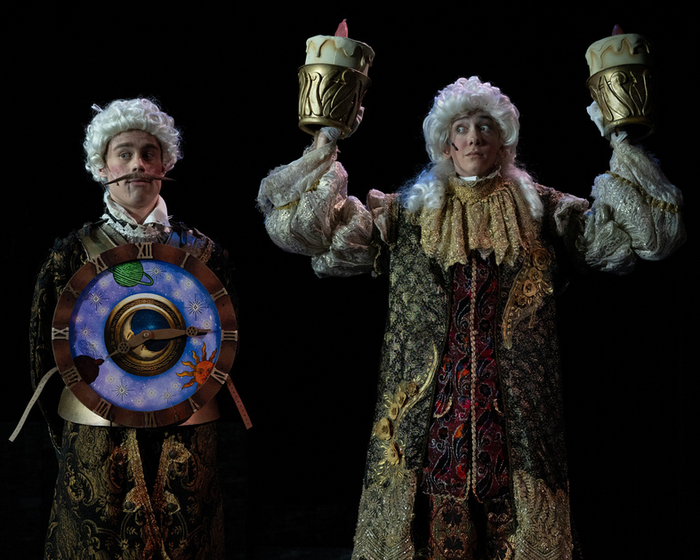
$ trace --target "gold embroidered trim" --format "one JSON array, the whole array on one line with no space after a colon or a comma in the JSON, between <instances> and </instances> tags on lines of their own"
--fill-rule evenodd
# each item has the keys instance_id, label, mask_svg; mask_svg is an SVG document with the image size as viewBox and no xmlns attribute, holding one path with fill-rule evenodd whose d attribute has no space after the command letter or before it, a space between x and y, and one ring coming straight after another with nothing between
<instances>
[{"instance_id":1,"label":"gold embroidered trim","mask_svg":"<svg viewBox=\"0 0 700 560\"><path fill-rule=\"evenodd\" d=\"M319 178L312 182L312 184L304 191L307 192L313 192L317 190L320 184L321 179Z\"/></svg>"},{"instance_id":2,"label":"gold embroidered trim","mask_svg":"<svg viewBox=\"0 0 700 560\"><path fill-rule=\"evenodd\" d=\"M496 192L506 188L506 183L500 180L478 181L469 181L455 177L453 177L448 182L445 193L454 195L464 204L471 204L478 201L482 201Z\"/></svg>"},{"instance_id":3,"label":"gold embroidered trim","mask_svg":"<svg viewBox=\"0 0 700 560\"><path fill-rule=\"evenodd\" d=\"M659 200L646 193L641 185L633 182L626 178L612 172L608 170L606 173L612 177L626 184L638 192L643 198L646 204L657 209L671 213L678 213L681 208L677 205Z\"/></svg>"},{"instance_id":4,"label":"gold embroidered trim","mask_svg":"<svg viewBox=\"0 0 700 560\"><path fill-rule=\"evenodd\" d=\"M284 205L275 207L274 206L273 210L288 210L296 206L300 203L299 199L290 202ZM313 192L317 190L320 184L320 179L317 179L303 192L308 193Z\"/></svg>"},{"instance_id":5,"label":"gold embroidered trim","mask_svg":"<svg viewBox=\"0 0 700 560\"><path fill-rule=\"evenodd\" d=\"M462 560L474 560L473 550L477 539L476 527L472 519L468 503L466 498L458 498L448 495L430 495L431 506L430 545L431 560L451 560L455 558Z\"/></svg>"},{"instance_id":6,"label":"gold embroidered trim","mask_svg":"<svg viewBox=\"0 0 700 560\"><path fill-rule=\"evenodd\" d=\"M509 350L512 346L512 336L514 328L523 320L530 317L531 323L534 319L536 310L541 304L545 296L553 292L550 266L552 262L552 257L547 249L538 245L531 251L527 260L518 273L510 291L503 315L502 332L504 340L504 346Z\"/></svg>"},{"instance_id":7,"label":"gold embroidered trim","mask_svg":"<svg viewBox=\"0 0 700 560\"><path fill-rule=\"evenodd\" d=\"M439 209L422 209L415 221L421 226L421 245L428 256L437 260L444 269L458 263L466 265L470 251L477 250L484 259L493 253L498 264L513 265L520 254L527 249L536 235L539 225L531 216L529 207L518 187L497 176L492 179L469 183L457 177L450 178L446 187L445 200Z\"/></svg>"},{"instance_id":8,"label":"gold embroidered trim","mask_svg":"<svg viewBox=\"0 0 700 560\"><path fill-rule=\"evenodd\" d=\"M135 429L128 429L126 433L125 444L134 481L134 486L127 495L124 505L131 503L134 510L141 510L146 519L144 526L145 541L144 546L144 557L152 557L159 549L163 560L169 560L154 511L153 505L149 496L144 476L140 453Z\"/></svg>"},{"instance_id":9,"label":"gold embroidered trim","mask_svg":"<svg viewBox=\"0 0 700 560\"><path fill-rule=\"evenodd\" d=\"M472 459L471 469L468 475L467 487L472 489L475 496L478 494L476 489L478 464L477 459L477 415L475 411L477 379L475 360L477 355L476 342L478 334L476 326L477 288L477 259L472 256L471 273L469 332L471 357L469 365L470 369L470 402L469 411L470 419Z\"/></svg>"},{"instance_id":10,"label":"gold embroidered trim","mask_svg":"<svg viewBox=\"0 0 700 560\"><path fill-rule=\"evenodd\" d=\"M384 397L386 414L375 424L373 435L378 438L384 453L383 457L378 463L375 470L375 481L381 484L389 478L396 477L399 472L403 471L404 464L403 449L403 442L399 441L398 435L400 423L405 415L425 394L431 387L439 359L438 349L433 347L433 359L427 377L421 387L415 381L401 382L394 393L385 393Z\"/></svg>"},{"instance_id":11,"label":"gold embroidered trim","mask_svg":"<svg viewBox=\"0 0 700 560\"><path fill-rule=\"evenodd\" d=\"M168 475L168 471L173 464L186 464L191 458L191 452L173 435L169 435L163 442L158 471L158 475L153 492L153 498L156 510L171 515L177 513L180 509L180 504L176 497L170 492L166 491L164 485Z\"/></svg>"},{"instance_id":12,"label":"gold embroidered trim","mask_svg":"<svg viewBox=\"0 0 700 560\"><path fill-rule=\"evenodd\" d=\"M385 484L375 484L363 488L352 556L352 560L415 560L415 549L411 532L411 522L413 518L413 506L416 498L417 486L417 478L414 472L401 469L396 476Z\"/></svg>"},{"instance_id":13,"label":"gold embroidered trim","mask_svg":"<svg viewBox=\"0 0 700 560\"><path fill-rule=\"evenodd\" d=\"M274 207L273 210L287 210L293 208L293 207L298 205L300 201L299 200L295 200L281 206Z\"/></svg>"},{"instance_id":14,"label":"gold embroidered trim","mask_svg":"<svg viewBox=\"0 0 700 560\"><path fill-rule=\"evenodd\" d=\"M543 480L534 478L523 470L518 470L513 473L513 484L515 511L517 520L515 556L518 560L571 560L572 556L573 544L570 526L570 512L568 494L564 489L552 490Z\"/></svg>"}]
</instances>

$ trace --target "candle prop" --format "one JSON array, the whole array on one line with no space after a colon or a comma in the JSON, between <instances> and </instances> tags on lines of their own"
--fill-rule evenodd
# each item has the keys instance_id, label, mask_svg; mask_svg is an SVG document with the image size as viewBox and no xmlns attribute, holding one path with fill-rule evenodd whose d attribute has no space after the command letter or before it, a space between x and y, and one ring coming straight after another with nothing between
<instances>
[{"instance_id":1,"label":"candle prop","mask_svg":"<svg viewBox=\"0 0 700 560\"><path fill-rule=\"evenodd\" d=\"M366 44L348 38L347 23L343 19L334 36L313 36L306 41L306 64L299 69L299 128L313 135L319 128L327 126L338 128L343 138L352 131L365 94L372 82L368 77L368 70L374 58L374 51Z\"/></svg>"},{"instance_id":2,"label":"candle prop","mask_svg":"<svg viewBox=\"0 0 700 560\"><path fill-rule=\"evenodd\" d=\"M613 132L623 129L638 139L649 135L655 130L652 119L653 107L653 98L651 68L651 52L649 44L645 38L636 34L626 34L616 25L611 36L593 43L586 52L590 76L586 83L591 95L600 108L603 118L604 133L608 136Z\"/></svg>"}]
</instances>

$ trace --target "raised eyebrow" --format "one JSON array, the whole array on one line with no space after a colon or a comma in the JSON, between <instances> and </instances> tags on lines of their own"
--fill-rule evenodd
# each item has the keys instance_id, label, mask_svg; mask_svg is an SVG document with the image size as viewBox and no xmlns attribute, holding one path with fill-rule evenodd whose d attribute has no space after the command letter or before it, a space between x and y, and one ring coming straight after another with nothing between
<instances>
[{"instance_id":1,"label":"raised eyebrow","mask_svg":"<svg viewBox=\"0 0 700 560\"><path fill-rule=\"evenodd\" d=\"M496 121L491 115L487 114L479 114L475 115L465 115L454 120L452 124L453 127L460 124L464 124L465 121L472 122L476 124L482 124L485 122L495 125Z\"/></svg>"},{"instance_id":2,"label":"raised eyebrow","mask_svg":"<svg viewBox=\"0 0 700 560\"><path fill-rule=\"evenodd\" d=\"M490 124L495 124L495 120L492 116L488 115L478 115L476 118L476 122L480 123L481 124L485 122L489 123Z\"/></svg>"}]
</instances>

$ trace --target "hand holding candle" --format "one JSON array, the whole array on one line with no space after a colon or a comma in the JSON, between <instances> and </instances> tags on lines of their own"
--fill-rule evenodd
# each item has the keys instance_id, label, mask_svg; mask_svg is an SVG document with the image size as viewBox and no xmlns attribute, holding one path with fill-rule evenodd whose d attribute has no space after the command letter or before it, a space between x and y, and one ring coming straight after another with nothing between
<instances>
[{"instance_id":1,"label":"hand holding candle","mask_svg":"<svg viewBox=\"0 0 700 560\"><path fill-rule=\"evenodd\" d=\"M652 133L654 128L652 120L653 102L651 83L651 61L650 46L644 37L636 34L626 34L616 25L611 36L593 43L588 49L586 53L590 74L587 84L592 97L599 106L603 119L604 135L623 129L636 138L642 138Z\"/></svg>"}]
</instances>

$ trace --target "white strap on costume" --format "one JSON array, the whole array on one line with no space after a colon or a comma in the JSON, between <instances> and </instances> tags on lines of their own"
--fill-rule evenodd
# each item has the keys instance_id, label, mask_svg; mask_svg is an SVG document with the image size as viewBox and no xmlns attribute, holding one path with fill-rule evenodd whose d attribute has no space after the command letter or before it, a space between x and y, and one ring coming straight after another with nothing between
<instances>
[{"instance_id":1,"label":"white strap on costume","mask_svg":"<svg viewBox=\"0 0 700 560\"><path fill-rule=\"evenodd\" d=\"M58 371L58 367L54 367L46 374L42 378L38 384L33 395L28 404L16 428L9 439L12 443L14 441L21 430L31 410L38 399L43 389L52 375Z\"/></svg>"}]
</instances>

